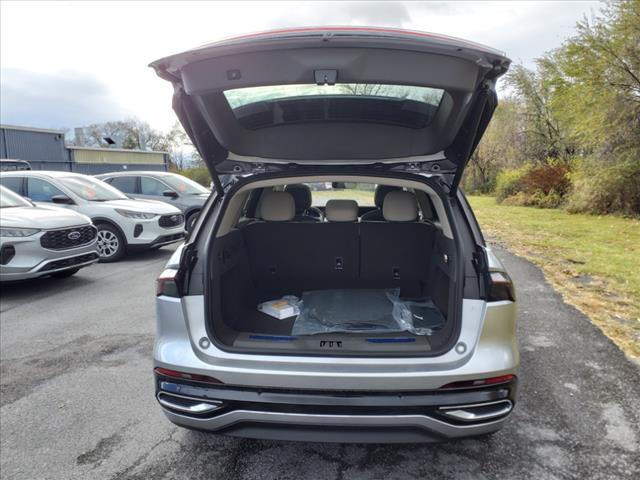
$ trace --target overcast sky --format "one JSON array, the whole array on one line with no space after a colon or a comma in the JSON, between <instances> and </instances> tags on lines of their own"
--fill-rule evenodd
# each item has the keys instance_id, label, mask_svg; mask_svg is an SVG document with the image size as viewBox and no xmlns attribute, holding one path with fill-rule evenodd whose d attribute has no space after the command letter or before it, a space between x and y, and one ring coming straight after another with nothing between
<instances>
[{"instance_id":1,"label":"overcast sky","mask_svg":"<svg viewBox=\"0 0 640 480\"><path fill-rule=\"evenodd\" d=\"M447 34L479 42L504 51L515 61L531 66L535 58L562 43L573 31L575 22L599 8L598 1L541 2L379 2L236 2L232 3L212 2L85 2L13 2L1 0L0 8L0 122L49 128L72 127L134 116L147 121L155 128L168 129L175 120L171 105L171 86L159 78L146 66L152 60L218 39L237 34L290 26L340 25L391 26Z\"/></svg>"}]
</instances>

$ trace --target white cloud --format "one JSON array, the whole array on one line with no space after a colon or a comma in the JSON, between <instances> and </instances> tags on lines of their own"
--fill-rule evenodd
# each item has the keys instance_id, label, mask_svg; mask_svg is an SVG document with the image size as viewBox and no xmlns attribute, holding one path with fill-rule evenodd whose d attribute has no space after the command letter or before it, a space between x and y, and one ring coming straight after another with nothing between
<instances>
[{"instance_id":1,"label":"white cloud","mask_svg":"<svg viewBox=\"0 0 640 480\"><path fill-rule=\"evenodd\" d=\"M377 26L394 26L453 35L486 44L505 51L515 60L530 65L535 57L558 45L572 32L575 21L599 5L595 2L429 2L425 3L327 2L238 2L234 3L174 2L47 2L39 3L2 1L0 5L0 62L3 100L15 106L20 101L13 97L18 92L28 96L26 88L41 89L29 97L37 102L32 116L25 116L25 110L17 117L15 108L1 108L2 122L15 123L17 118L31 118L32 124L45 127L78 126L64 123L101 121L111 115L134 115L149 122L156 128L168 128L176 119L170 107L171 86L158 78L146 65L157 58L227 36L273 28L293 26L359 24ZM85 95L94 85L102 88L99 98L86 95L65 109L60 96ZM16 74L19 70L25 89L16 87Z\"/></svg>"}]
</instances>

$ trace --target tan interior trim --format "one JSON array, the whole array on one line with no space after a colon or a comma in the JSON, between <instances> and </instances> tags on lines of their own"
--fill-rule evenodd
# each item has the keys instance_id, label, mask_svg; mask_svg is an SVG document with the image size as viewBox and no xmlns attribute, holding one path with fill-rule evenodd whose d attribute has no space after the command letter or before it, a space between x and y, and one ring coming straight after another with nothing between
<instances>
[{"instance_id":1,"label":"tan interior trim","mask_svg":"<svg viewBox=\"0 0 640 480\"><path fill-rule=\"evenodd\" d=\"M259 180L243 186L231 199L217 233L217 238L227 235L237 224L244 204L250 191L259 188L282 186L287 184L300 183L329 182L351 182L381 184L423 191L429 196L434 206L439 219L438 225L446 238L453 239L452 231L443 205L439 197L433 189L420 182L403 179L372 176L325 175L324 175L311 175L305 176Z\"/></svg>"}]
</instances>

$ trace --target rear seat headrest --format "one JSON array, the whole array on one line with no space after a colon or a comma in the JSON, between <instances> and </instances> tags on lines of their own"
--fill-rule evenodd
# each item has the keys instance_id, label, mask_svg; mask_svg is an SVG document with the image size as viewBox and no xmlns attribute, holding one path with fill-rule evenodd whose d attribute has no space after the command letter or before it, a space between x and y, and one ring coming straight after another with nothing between
<instances>
[{"instance_id":1,"label":"rear seat headrest","mask_svg":"<svg viewBox=\"0 0 640 480\"><path fill-rule=\"evenodd\" d=\"M400 191L390 191L385 197L383 205L383 216L386 221L404 222L408 222L417 220L418 212L417 202L415 196L412 192Z\"/></svg>"},{"instance_id":2,"label":"rear seat headrest","mask_svg":"<svg viewBox=\"0 0 640 480\"><path fill-rule=\"evenodd\" d=\"M311 207L312 203L312 195L310 187L304 184L292 184L286 186L284 191L290 193L294 198L295 205L296 209L296 213L301 213L305 211Z\"/></svg>"},{"instance_id":3,"label":"rear seat headrest","mask_svg":"<svg viewBox=\"0 0 640 480\"><path fill-rule=\"evenodd\" d=\"M392 191L402 191L401 187L386 185L377 185L375 189L374 196L374 202L376 206L381 209L383 206L384 200L387 194Z\"/></svg>"},{"instance_id":4,"label":"rear seat headrest","mask_svg":"<svg viewBox=\"0 0 640 480\"><path fill-rule=\"evenodd\" d=\"M328 222L355 222L358 218L358 206L357 201L345 199L334 199L327 201L325 208L325 216Z\"/></svg>"},{"instance_id":5,"label":"rear seat headrest","mask_svg":"<svg viewBox=\"0 0 640 480\"><path fill-rule=\"evenodd\" d=\"M293 197L290 193L279 191L264 191L261 201L260 211L262 219L266 221L289 221L293 219L295 215L295 203Z\"/></svg>"}]
</instances>

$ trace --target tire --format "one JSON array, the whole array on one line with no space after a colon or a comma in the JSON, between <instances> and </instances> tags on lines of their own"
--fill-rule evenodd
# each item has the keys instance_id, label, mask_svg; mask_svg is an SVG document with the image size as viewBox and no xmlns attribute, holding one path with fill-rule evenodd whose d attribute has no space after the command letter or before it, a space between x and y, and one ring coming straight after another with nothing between
<instances>
[{"instance_id":1,"label":"tire","mask_svg":"<svg viewBox=\"0 0 640 480\"><path fill-rule=\"evenodd\" d=\"M80 269L81 268L77 268L73 269L70 269L58 272L56 272L50 275L54 278L67 278L72 276L77 273Z\"/></svg>"},{"instance_id":2,"label":"tire","mask_svg":"<svg viewBox=\"0 0 640 480\"><path fill-rule=\"evenodd\" d=\"M126 247L124 239L118 229L111 225L105 223L101 223L96 225L98 232L97 248L101 263L109 263L118 261L125 255Z\"/></svg>"},{"instance_id":3,"label":"tire","mask_svg":"<svg viewBox=\"0 0 640 480\"><path fill-rule=\"evenodd\" d=\"M185 231L189 232L192 231L194 225L197 220L198 217L200 212L196 211L191 213L186 217L185 222Z\"/></svg>"}]
</instances>

